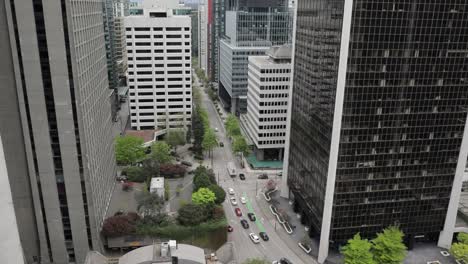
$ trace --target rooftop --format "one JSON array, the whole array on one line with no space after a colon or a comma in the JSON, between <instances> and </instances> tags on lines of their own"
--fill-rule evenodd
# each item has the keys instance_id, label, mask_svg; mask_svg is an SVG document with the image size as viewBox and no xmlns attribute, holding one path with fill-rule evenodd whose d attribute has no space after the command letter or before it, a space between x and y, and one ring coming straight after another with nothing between
<instances>
[{"instance_id":1,"label":"rooftop","mask_svg":"<svg viewBox=\"0 0 468 264\"><path fill-rule=\"evenodd\" d=\"M138 137L143 139L145 143L154 141L155 137L155 134L157 130L126 130L125 133L127 135Z\"/></svg>"}]
</instances>

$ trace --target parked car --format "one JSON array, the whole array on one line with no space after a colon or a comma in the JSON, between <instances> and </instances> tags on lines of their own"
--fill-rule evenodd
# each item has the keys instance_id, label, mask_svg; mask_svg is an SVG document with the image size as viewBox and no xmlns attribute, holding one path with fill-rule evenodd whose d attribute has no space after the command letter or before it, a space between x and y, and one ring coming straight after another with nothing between
<instances>
[{"instance_id":1,"label":"parked car","mask_svg":"<svg viewBox=\"0 0 468 264\"><path fill-rule=\"evenodd\" d=\"M276 174L281 177L283 175L282 171L281 171Z\"/></svg>"},{"instance_id":2,"label":"parked car","mask_svg":"<svg viewBox=\"0 0 468 264\"><path fill-rule=\"evenodd\" d=\"M233 188L228 188L228 192L230 195L234 195L235 193Z\"/></svg>"},{"instance_id":3,"label":"parked car","mask_svg":"<svg viewBox=\"0 0 468 264\"><path fill-rule=\"evenodd\" d=\"M128 180L127 176L123 175L119 175L121 176L117 176L116 179L117 181L122 182L122 181L125 182Z\"/></svg>"},{"instance_id":4,"label":"parked car","mask_svg":"<svg viewBox=\"0 0 468 264\"><path fill-rule=\"evenodd\" d=\"M292 264L292 262L286 258L281 258L281 259L277 261L273 261L272 264Z\"/></svg>"},{"instance_id":5,"label":"parked car","mask_svg":"<svg viewBox=\"0 0 468 264\"><path fill-rule=\"evenodd\" d=\"M249 224L248 223L245 219L241 219L240 222L242 226L244 229L248 229L249 228Z\"/></svg>"},{"instance_id":6,"label":"parked car","mask_svg":"<svg viewBox=\"0 0 468 264\"><path fill-rule=\"evenodd\" d=\"M215 129L215 132L218 132L219 131L217 127L215 127L214 131Z\"/></svg>"},{"instance_id":7,"label":"parked car","mask_svg":"<svg viewBox=\"0 0 468 264\"><path fill-rule=\"evenodd\" d=\"M268 241L269 239L268 235L264 232L260 232L259 235L264 241Z\"/></svg>"},{"instance_id":8,"label":"parked car","mask_svg":"<svg viewBox=\"0 0 468 264\"><path fill-rule=\"evenodd\" d=\"M235 211L236 215L240 217L241 215L242 217L242 210L241 212L240 208L235 208Z\"/></svg>"},{"instance_id":9,"label":"parked car","mask_svg":"<svg viewBox=\"0 0 468 264\"><path fill-rule=\"evenodd\" d=\"M232 205L237 205L238 204L237 201L235 197L231 197L230 200Z\"/></svg>"},{"instance_id":10,"label":"parked car","mask_svg":"<svg viewBox=\"0 0 468 264\"><path fill-rule=\"evenodd\" d=\"M181 164L186 166L191 167L192 165L192 163L187 161L181 161Z\"/></svg>"},{"instance_id":11,"label":"parked car","mask_svg":"<svg viewBox=\"0 0 468 264\"><path fill-rule=\"evenodd\" d=\"M219 142L219 146L222 147L224 147L224 143L223 142Z\"/></svg>"},{"instance_id":12,"label":"parked car","mask_svg":"<svg viewBox=\"0 0 468 264\"><path fill-rule=\"evenodd\" d=\"M258 177L258 179L268 179L268 175L264 173L263 174L259 174Z\"/></svg>"},{"instance_id":13,"label":"parked car","mask_svg":"<svg viewBox=\"0 0 468 264\"><path fill-rule=\"evenodd\" d=\"M252 242L256 244L260 242L260 241L259 237L255 234L254 233L250 233L249 236L252 241Z\"/></svg>"},{"instance_id":14,"label":"parked car","mask_svg":"<svg viewBox=\"0 0 468 264\"><path fill-rule=\"evenodd\" d=\"M256 217L254 213L248 213L248 218L252 221L256 221Z\"/></svg>"},{"instance_id":15,"label":"parked car","mask_svg":"<svg viewBox=\"0 0 468 264\"><path fill-rule=\"evenodd\" d=\"M247 201L245 197L241 197L240 200L242 204L246 204Z\"/></svg>"},{"instance_id":16,"label":"parked car","mask_svg":"<svg viewBox=\"0 0 468 264\"><path fill-rule=\"evenodd\" d=\"M239 177L241 180L245 180L245 174L241 173L239 173Z\"/></svg>"},{"instance_id":17,"label":"parked car","mask_svg":"<svg viewBox=\"0 0 468 264\"><path fill-rule=\"evenodd\" d=\"M230 225L228 225L227 230L229 232L233 232L233 227Z\"/></svg>"}]
</instances>

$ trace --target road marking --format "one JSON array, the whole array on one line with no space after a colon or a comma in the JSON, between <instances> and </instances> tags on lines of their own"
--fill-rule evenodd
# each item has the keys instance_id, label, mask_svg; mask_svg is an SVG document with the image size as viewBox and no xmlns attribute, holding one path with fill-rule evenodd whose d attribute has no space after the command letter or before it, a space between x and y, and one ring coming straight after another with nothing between
<instances>
[{"instance_id":1,"label":"road marking","mask_svg":"<svg viewBox=\"0 0 468 264\"><path fill-rule=\"evenodd\" d=\"M245 197L247 201L246 206L250 212L255 214L256 215L253 209L252 205L245 192L244 193L244 197ZM265 229L263 225L259 220L260 219L256 218L255 222L257 226L260 231L261 232L265 232Z\"/></svg>"}]
</instances>

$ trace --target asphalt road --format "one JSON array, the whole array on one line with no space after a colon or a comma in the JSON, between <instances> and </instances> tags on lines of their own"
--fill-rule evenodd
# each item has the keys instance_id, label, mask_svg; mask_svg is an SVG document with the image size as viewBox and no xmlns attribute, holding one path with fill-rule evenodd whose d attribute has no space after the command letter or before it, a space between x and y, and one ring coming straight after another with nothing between
<instances>
[{"instance_id":1,"label":"asphalt road","mask_svg":"<svg viewBox=\"0 0 468 264\"><path fill-rule=\"evenodd\" d=\"M295 264L306 263L301 260L275 232L272 223L266 220L266 217L258 206L256 199L262 199L260 191L263 186L265 181L260 180L252 173L248 173L242 170L239 165L239 158L235 158L232 152L230 143L226 136L225 129L214 105L205 93L201 92L203 104L208 113L211 127L218 128L217 136L219 141L224 143L224 147L215 148L213 152L213 168L219 180L219 184L227 191L228 188L233 188L236 192L235 196L238 202L238 206L233 206L228 199L233 196L228 194L226 200L223 204L229 224L234 228L233 232L229 233L228 240L233 242L235 247L238 262L242 263L249 258L264 258L270 261L277 260L282 257L286 257ZM242 181L237 177L233 179L228 175L226 166L229 161L235 161L237 173L242 172L246 175L246 180ZM252 232L257 234L262 231L266 232L271 240L265 242L263 240L258 244L254 244L247 235ZM247 214L249 212L256 213L257 221L253 222L248 219ZM249 223L250 228L244 229L240 223L240 219L246 219ZM239 218L234 211L235 207L241 208L243 216ZM247 204L240 204L240 198L242 196L247 198ZM196 76L195 81L201 87ZM308 263L314 262L311 258ZM277 228L281 228L278 224Z\"/></svg>"}]
</instances>

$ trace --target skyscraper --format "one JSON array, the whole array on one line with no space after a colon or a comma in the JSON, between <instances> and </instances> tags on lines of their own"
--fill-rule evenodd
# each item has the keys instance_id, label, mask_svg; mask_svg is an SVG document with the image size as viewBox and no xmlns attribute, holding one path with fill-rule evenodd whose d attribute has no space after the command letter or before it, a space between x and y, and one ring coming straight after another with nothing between
<instances>
[{"instance_id":1,"label":"skyscraper","mask_svg":"<svg viewBox=\"0 0 468 264\"><path fill-rule=\"evenodd\" d=\"M398 224L406 235L406 241L410 247L415 238L439 239L439 245L449 244L452 238L448 228L454 219L461 185L461 179L467 156L466 122L468 106L467 76L468 72L468 30L467 26L468 2L453 0L424 1L312 0L298 1L295 42L294 72L290 134L288 182L290 196L294 198L294 210L302 215L301 221L310 228L310 235L320 237L319 262L323 263L327 255L329 244L343 243L357 232L366 237L371 237L389 225Z\"/></svg>"},{"instance_id":2,"label":"skyscraper","mask_svg":"<svg viewBox=\"0 0 468 264\"><path fill-rule=\"evenodd\" d=\"M28 264L38 260L42 263L83 263L87 252L91 249L101 249L99 233L115 182L116 169L113 144L102 12L102 3L98 1L28 1L10 0L0 3L0 21L2 66L0 72L2 79L2 90L0 114L0 130L4 144L5 157L20 233L20 237Z\"/></svg>"},{"instance_id":3,"label":"skyscraper","mask_svg":"<svg viewBox=\"0 0 468 264\"><path fill-rule=\"evenodd\" d=\"M183 128L190 123L192 106L191 81L191 22L189 16L183 16L173 15L173 10L164 8L160 9L145 8L142 16L130 16L125 18L127 49L129 65L128 73L131 122L131 127L138 130L145 129L156 129Z\"/></svg>"}]
</instances>

